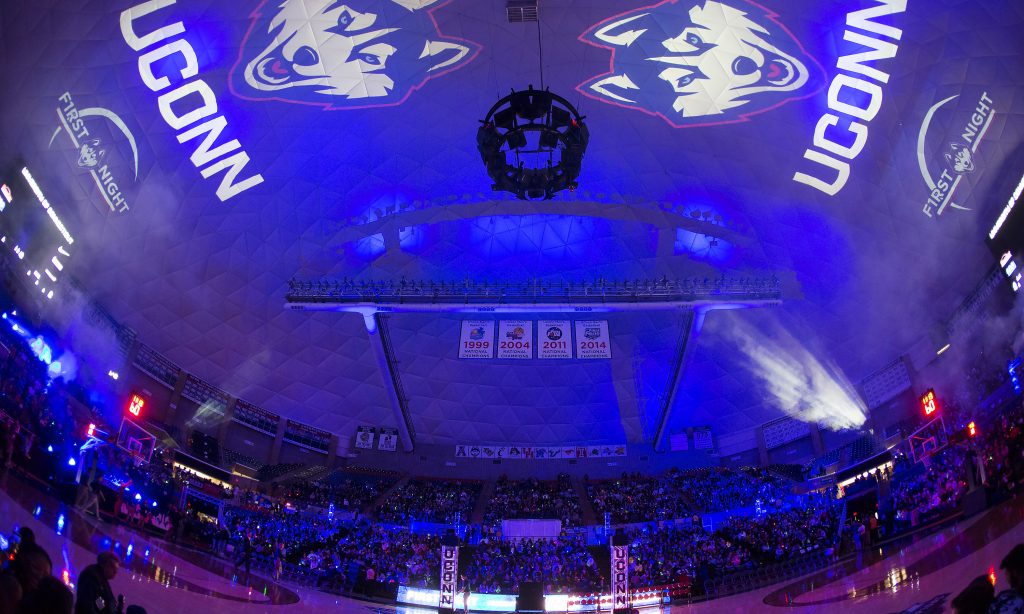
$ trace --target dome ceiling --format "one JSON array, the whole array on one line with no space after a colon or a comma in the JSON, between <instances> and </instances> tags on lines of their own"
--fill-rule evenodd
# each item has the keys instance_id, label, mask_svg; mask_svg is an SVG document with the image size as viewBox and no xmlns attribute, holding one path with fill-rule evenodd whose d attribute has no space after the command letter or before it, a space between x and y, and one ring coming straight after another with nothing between
<instances>
[{"instance_id":1,"label":"dome ceiling","mask_svg":"<svg viewBox=\"0 0 1024 614\"><path fill-rule=\"evenodd\" d=\"M6 4L0 11L0 144L6 177L27 165L75 239L68 270L108 312L168 358L225 391L292 419L349 437L358 425L395 426L386 381L374 360L363 319L356 314L287 312L283 302L290 278L512 281L615 280L778 276L784 300L780 307L709 313L678 388L668 430L709 424L719 433L748 429L780 415L781 407L751 365L751 339L782 352L802 352L855 382L902 354L946 319L994 262L983 240L1024 169L1024 5L1009 1L707 1L541 0L539 22L510 23L504 2L489 0L44 0ZM637 442L652 438L683 324L677 315L664 312L609 315L614 357L604 361L470 361L457 359L460 315L402 314L390 318L391 343L420 443ZM478 122L498 98L529 85L549 87L576 105L591 131L578 190L543 202L523 202L492 191L475 145Z\"/></svg>"}]
</instances>

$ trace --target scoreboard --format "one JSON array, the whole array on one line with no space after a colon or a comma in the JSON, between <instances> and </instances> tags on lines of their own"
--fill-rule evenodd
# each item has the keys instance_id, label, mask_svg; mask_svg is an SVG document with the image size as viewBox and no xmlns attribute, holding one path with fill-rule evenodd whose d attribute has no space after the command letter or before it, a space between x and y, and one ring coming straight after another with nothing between
<instances>
[{"instance_id":1,"label":"scoreboard","mask_svg":"<svg viewBox=\"0 0 1024 614\"><path fill-rule=\"evenodd\" d=\"M1020 176L1008 198L1000 203L999 214L986 238L989 248L997 260L1014 293L1019 293L1024 285L1024 201L1024 176Z\"/></svg>"},{"instance_id":2,"label":"scoreboard","mask_svg":"<svg viewBox=\"0 0 1024 614\"><path fill-rule=\"evenodd\" d=\"M68 269L76 246L74 238L65 222L66 212L61 210L59 203L52 202L47 191L28 167L22 164L17 164L0 174L0 252L5 252L14 264L12 268L28 286L47 299L52 299Z\"/></svg>"}]
</instances>

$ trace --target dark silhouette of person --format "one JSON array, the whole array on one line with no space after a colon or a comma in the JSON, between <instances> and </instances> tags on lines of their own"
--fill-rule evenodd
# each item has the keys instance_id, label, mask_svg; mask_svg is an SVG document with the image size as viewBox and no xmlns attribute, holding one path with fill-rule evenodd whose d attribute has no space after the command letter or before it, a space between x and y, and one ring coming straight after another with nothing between
<instances>
[{"instance_id":1,"label":"dark silhouette of person","mask_svg":"<svg viewBox=\"0 0 1024 614\"><path fill-rule=\"evenodd\" d=\"M75 605L75 614L116 614L118 609L117 602L109 582L117 575L119 564L119 559L114 553L107 551L99 553L96 563L85 568L78 577L77 597Z\"/></svg>"},{"instance_id":2,"label":"dark silhouette of person","mask_svg":"<svg viewBox=\"0 0 1024 614\"><path fill-rule=\"evenodd\" d=\"M1006 614L1024 612L1024 544L1017 544L1004 558L999 567L1006 571L1010 588L998 594L989 609L990 614Z\"/></svg>"}]
</instances>

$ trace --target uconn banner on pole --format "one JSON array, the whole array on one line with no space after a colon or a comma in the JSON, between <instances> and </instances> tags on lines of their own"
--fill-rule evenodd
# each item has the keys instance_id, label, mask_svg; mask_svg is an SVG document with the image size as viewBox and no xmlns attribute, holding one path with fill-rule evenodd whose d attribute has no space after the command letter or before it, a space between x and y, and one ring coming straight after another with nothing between
<instances>
[{"instance_id":1,"label":"uconn banner on pole","mask_svg":"<svg viewBox=\"0 0 1024 614\"><path fill-rule=\"evenodd\" d=\"M456 583L458 576L458 547L453 545L442 545L441 552L441 564L439 608L453 610L455 609Z\"/></svg>"},{"instance_id":2,"label":"uconn banner on pole","mask_svg":"<svg viewBox=\"0 0 1024 614\"><path fill-rule=\"evenodd\" d=\"M612 554L611 558L612 602L614 611L623 610L629 608L628 583L628 546L624 545L613 545L611 547Z\"/></svg>"}]
</instances>

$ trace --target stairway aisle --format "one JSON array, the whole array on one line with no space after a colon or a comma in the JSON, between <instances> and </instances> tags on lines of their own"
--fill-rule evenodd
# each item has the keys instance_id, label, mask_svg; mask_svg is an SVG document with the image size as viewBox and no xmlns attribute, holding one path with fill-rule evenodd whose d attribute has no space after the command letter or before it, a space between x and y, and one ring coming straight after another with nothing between
<instances>
[{"instance_id":1,"label":"stairway aisle","mask_svg":"<svg viewBox=\"0 0 1024 614\"><path fill-rule=\"evenodd\" d=\"M571 476L571 482L579 502L582 520L584 526L603 524L603 519L597 517L597 514L592 505L587 494L586 488L580 476Z\"/></svg>"},{"instance_id":2,"label":"stairway aisle","mask_svg":"<svg viewBox=\"0 0 1024 614\"><path fill-rule=\"evenodd\" d=\"M386 501L393 494L409 482L412 476L406 475L401 478L391 487L385 491L379 496L364 507L361 511L363 515L372 519L376 520L375 510Z\"/></svg>"},{"instance_id":3,"label":"stairway aisle","mask_svg":"<svg viewBox=\"0 0 1024 614\"><path fill-rule=\"evenodd\" d=\"M496 485L495 480L490 480L484 483L479 496L470 517L469 524L481 524L487 509L487 506L494 492Z\"/></svg>"}]
</instances>

